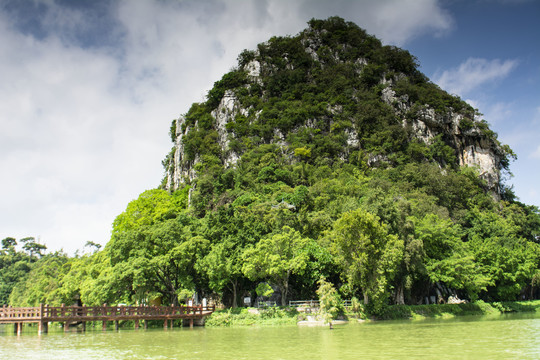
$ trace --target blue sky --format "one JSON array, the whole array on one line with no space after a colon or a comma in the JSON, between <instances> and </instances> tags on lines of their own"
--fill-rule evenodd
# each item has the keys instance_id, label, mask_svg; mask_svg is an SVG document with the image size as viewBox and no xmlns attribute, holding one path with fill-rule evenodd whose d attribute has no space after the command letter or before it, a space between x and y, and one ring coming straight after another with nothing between
<instances>
[{"instance_id":1,"label":"blue sky","mask_svg":"<svg viewBox=\"0 0 540 360\"><path fill-rule=\"evenodd\" d=\"M161 161L171 148L168 131L171 120L188 110L191 103L202 100L214 82L235 65L238 54L275 35L293 35L304 29L309 18L325 18L336 15L356 23L388 44L404 47L418 58L422 71L445 90L458 95L478 108L502 142L509 145L519 157L511 166L514 177L508 180L523 203L540 206L540 191L537 184L540 173L540 21L540 2L532 0L356 0L171 0L153 1L131 0L0 0L0 172L3 176L0 191L0 238L34 236L53 250L63 249L69 253L82 249L87 240L102 244L109 240L112 221L140 192L158 186L163 176Z\"/></svg>"}]
</instances>

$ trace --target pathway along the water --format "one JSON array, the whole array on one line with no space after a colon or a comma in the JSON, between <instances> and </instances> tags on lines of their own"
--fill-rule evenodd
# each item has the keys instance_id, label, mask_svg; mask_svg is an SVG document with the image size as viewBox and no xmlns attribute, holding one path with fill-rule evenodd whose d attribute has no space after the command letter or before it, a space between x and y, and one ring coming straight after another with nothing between
<instances>
[{"instance_id":1,"label":"pathway along the water","mask_svg":"<svg viewBox=\"0 0 540 360\"><path fill-rule=\"evenodd\" d=\"M10 307L4 306L0 308L0 324L14 324L14 331L20 335L24 323L38 323L38 334L47 333L49 322L63 322L65 331L69 329L70 324L81 323L84 331L88 321L102 321L102 327L105 331L108 321L114 321L117 330L119 321L126 320L133 320L138 330L140 321L144 321L144 327L146 328L148 320L163 320L165 329L173 324L173 320L180 319L189 321L189 326L193 328L194 320L200 320L214 312L215 306L205 306L201 305L195 306L107 306L107 305L91 307L83 306L64 306L56 307L40 304L40 307Z\"/></svg>"}]
</instances>

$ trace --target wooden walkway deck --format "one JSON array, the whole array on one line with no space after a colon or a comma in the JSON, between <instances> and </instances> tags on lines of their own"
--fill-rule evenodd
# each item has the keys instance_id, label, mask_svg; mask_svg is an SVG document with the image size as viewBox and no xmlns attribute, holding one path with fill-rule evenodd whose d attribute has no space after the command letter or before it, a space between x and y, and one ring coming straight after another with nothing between
<instances>
[{"instance_id":1,"label":"wooden walkway deck","mask_svg":"<svg viewBox=\"0 0 540 360\"><path fill-rule=\"evenodd\" d=\"M190 327L193 327L193 322L211 314L215 310L215 306L186 306L182 305L178 306L107 306L107 305L92 307L82 306L67 306L53 307L45 305L41 305L38 307L8 307L4 306L0 308L0 324L14 324L16 334L21 334L23 323L38 323L38 333L47 333L49 322L63 322L66 332L70 324L81 323L85 331L87 321L102 321L102 327L104 331L108 321L114 321L116 329L118 329L118 322L122 320L133 320L135 324L135 329L139 329L139 322L143 319L145 328L148 320L163 320L165 330L170 323L171 328L174 320L178 319L188 320Z\"/></svg>"}]
</instances>

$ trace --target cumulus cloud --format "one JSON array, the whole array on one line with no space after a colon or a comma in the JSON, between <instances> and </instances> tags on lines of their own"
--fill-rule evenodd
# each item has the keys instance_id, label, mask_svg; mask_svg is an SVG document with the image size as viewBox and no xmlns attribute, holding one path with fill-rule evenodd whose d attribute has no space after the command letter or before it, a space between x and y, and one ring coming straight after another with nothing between
<instances>
[{"instance_id":1,"label":"cumulus cloud","mask_svg":"<svg viewBox=\"0 0 540 360\"><path fill-rule=\"evenodd\" d=\"M460 64L457 68L446 70L439 74L435 74L434 81L442 88L452 93L461 95L466 94L476 88L492 81L504 78L519 65L517 60L507 60L503 61L499 59L490 60L478 58L469 58L464 63Z\"/></svg>"},{"instance_id":2,"label":"cumulus cloud","mask_svg":"<svg viewBox=\"0 0 540 360\"><path fill-rule=\"evenodd\" d=\"M334 1L311 1L257 0L235 1L216 0L200 1L118 1L59 2L52 0L35 0L31 2L8 1L0 10L0 124L0 172L3 176L0 191L0 237L39 236L52 251L62 248L70 252L81 248L88 240L103 244L109 239L112 220L141 192L159 185L163 172L161 161L171 147L168 130L171 120L188 110L191 102L204 100L205 94L217 80L235 64L237 55L245 48L252 48L274 35L297 34L311 17L323 18L338 15L356 23L388 43L401 44L428 31L435 33L450 31L452 19L434 0Z\"/></svg>"}]
</instances>

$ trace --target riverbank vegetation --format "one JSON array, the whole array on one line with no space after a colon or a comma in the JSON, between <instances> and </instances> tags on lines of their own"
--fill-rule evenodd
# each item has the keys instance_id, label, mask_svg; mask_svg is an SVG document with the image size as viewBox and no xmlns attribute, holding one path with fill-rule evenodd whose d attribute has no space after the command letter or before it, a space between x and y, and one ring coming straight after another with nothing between
<instances>
[{"instance_id":1,"label":"riverbank vegetation","mask_svg":"<svg viewBox=\"0 0 540 360\"><path fill-rule=\"evenodd\" d=\"M70 256L61 252L46 254L44 246L32 239L4 238L0 255L0 305L34 306L40 303L100 305L105 304L170 304L205 299L229 308L270 300L286 306L289 300L316 299L321 277L343 299L360 298L366 315L392 318L408 311L406 305L447 302L450 296L475 304L539 298L540 294L540 210L520 202L505 183L490 185L476 167L462 166L458 160L459 150L453 139L464 134L496 155L498 162L492 172L498 176L507 172L513 152L501 144L485 122L475 120L475 109L460 99L445 93L419 72L415 59L407 51L383 44L355 25L335 17L325 21L311 20L309 29L295 37L273 38L255 51L242 52L238 66L216 83L204 103L194 104L184 117L183 129L170 128L173 141L179 129L186 132L182 142L182 158L195 176L183 180L175 191L165 185L143 192L113 221L111 238L103 248L91 242L84 252ZM432 110L447 120L459 112L462 119L451 135L438 128L440 134L424 141L415 136L413 123ZM223 127L216 122L216 108L226 94L233 94L246 112L240 112ZM392 90L409 109L399 118L395 105L382 101L383 90ZM229 310L215 314L226 322L242 316L248 321L256 321L243 310ZM264 65L257 80L251 80L243 67L254 60ZM225 158L234 153L238 158L234 166L229 166ZM174 151L163 162L170 173ZM227 152L219 145L223 135L229 143ZM305 46L318 43L315 57Z\"/></svg>"},{"instance_id":2,"label":"riverbank vegetation","mask_svg":"<svg viewBox=\"0 0 540 360\"><path fill-rule=\"evenodd\" d=\"M472 303L452 304L409 305L395 305L387 307L384 312L380 314L377 318L382 320L397 319L413 319L436 318L449 318L457 316L474 315L497 315L506 313L525 312L533 312L540 313L540 300L530 301L502 302L498 302L488 303L481 300Z\"/></svg>"},{"instance_id":3,"label":"riverbank vegetation","mask_svg":"<svg viewBox=\"0 0 540 360\"><path fill-rule=\"evenodd\" d=\"M207 318L205 325L213 327L248 326L263 326L292 325L309 320L308 323L324 325L336 320L355 321L399 320L397 319L419 320L431 318L439 318L444 319L462 316L474 316L497 315L509 313L540 313L540 300L530 301L502 302L487 303L479 300L473 303L451 304L409 305L394 305L386 307L384 311L376 316L366 313L362 306L355 308L343 308L342 312L330 314L325 311L305 313L289 307L273 307L260 309L254 308L242 308L219 310Z\"/></svg>"}]
</instances>

